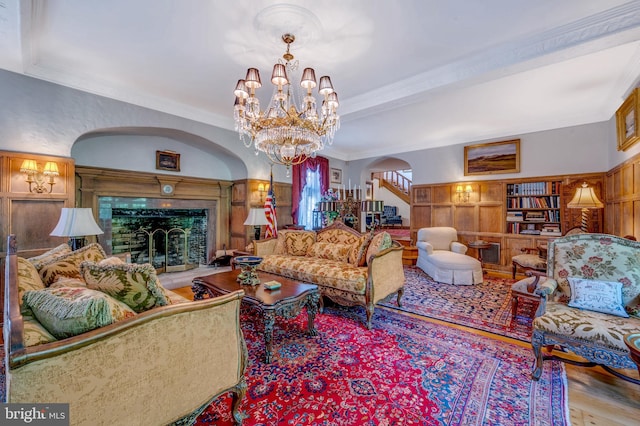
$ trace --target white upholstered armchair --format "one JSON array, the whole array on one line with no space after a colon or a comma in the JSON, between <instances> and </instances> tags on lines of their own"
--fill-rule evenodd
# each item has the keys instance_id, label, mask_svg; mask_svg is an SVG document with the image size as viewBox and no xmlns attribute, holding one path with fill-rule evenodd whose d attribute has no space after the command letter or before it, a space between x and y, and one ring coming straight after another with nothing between
<instances>
[{"instance_id":1,"label":"white upholstered armchair","mask_svg":"<svg viewBox=\"0 0 640 426\"><path fill-rule=\"evenodd\" d=\"M436 281L460 285L469 285L482 283L482 267L478 260L465 254L468 246L458 242L456 229L451 227L430 227L419 229L417 236L418 257L417 265Z\"/></svg>"}]
</instances>

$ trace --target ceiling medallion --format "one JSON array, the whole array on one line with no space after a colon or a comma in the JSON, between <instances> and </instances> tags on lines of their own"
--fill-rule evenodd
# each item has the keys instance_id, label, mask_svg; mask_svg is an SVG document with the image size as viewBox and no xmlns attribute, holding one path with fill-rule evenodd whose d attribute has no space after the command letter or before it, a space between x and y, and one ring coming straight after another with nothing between
<instances>
[{"instance_id":1,"label":"ceiling medallion","mask_svg":"<svg viewBox=\"0 0 640 426\"><path fill-rule=\"evenodd\" d=\"M286 166L288 176L291 165L299 164L315 156L317 151L322 150L326 143L331 144L340 122L337 110L339 103L329 76L322 76L319 81L318 93L322 98L321 109L317 111L315 98L311 92L317 85L314 68L304 68L299 86L307 92L299 94L299 88L291 82L291 76L298 70L298 62L290 52L290 45L296 40L293 34L283 34L282 39L287 46L285 54L273 67L271 82L276 87L266 110L262 111L254 90L262 86L258 68L249 68L244 79L239 80L234 91L236 98L234 108L235 127L246 147L254 146L256 153L264 152L272 162Z\"/></svg>"}]
</instances>

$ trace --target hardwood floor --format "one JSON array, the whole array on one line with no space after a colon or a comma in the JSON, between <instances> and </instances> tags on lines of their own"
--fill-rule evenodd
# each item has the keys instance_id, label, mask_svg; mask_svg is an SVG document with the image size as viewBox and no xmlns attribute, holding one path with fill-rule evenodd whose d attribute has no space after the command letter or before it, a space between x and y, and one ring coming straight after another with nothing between
<instances>
[{"instance_id":1,"label":"hardwood floor","mask_svg":"<svg viewBox=\"0 0 640 426\"><path fill-rule=\"evenodd\" d=\"M569 405L571 422L573 426L630 426L640 424L640 386L622 380L598 368L586 368L565 364L568 381ZM430 320L474 333L526 347L530 347L528 343L495 335L470 328L454 325L436 320ZM184 297L192 299L193 294L189 286L172 290ZM626 372L633 377L638 377L638 371L630 370Z\"/></svg>"}]
</instances>

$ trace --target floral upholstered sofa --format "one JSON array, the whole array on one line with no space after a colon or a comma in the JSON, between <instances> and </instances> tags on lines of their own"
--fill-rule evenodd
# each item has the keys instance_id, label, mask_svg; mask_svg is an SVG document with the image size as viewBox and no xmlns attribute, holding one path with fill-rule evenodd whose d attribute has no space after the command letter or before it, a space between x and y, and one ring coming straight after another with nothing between
<instances>
[{"instance_id":1,"label":"floral upholstered sofa","mask_svg":"<svg viewBox=\"0 0 640 426\"><path fill-rule=\"evenodd\" d=\"M236 422L241 423L238 407L246 391L244 375L247 357L246 347L239 324L239 313L242 291L220 297L193 302L161 287L152 265L131 265L107 256L99 244L91 244L75 251L62 245L38 257L27 259L18 256L15 236L9 236L5 269L5 295L4 328L6 386L5 403L69 403L69 424L105 424L114 425L192 423L211 401L227 391L234 392L233 413Z\"/></svg>"},{"instance_id":2,"label":"floral upholstered sofa","mask_svg":"<svg viewBox=\"0 0 640 426\"><path fill-rule=\"evenodd\" d=\"M532 376L536 380L541 376L544 358L567 360L558 356L544 356L542 348L552 349L555 344L586 359L579 365L592 366L599 365L615 375L628 380L640 382L613 369L635 369L623 336L640 331L640 242L605 234L581 234L558 238L550 242L548 248L547 276L538 272L529 272L539 279L535 292L543 297L533 323L532 345L536 360Z\"/></svg>"},{"instance_id":3,"label":"floral upholstered sofa","mask_svg":"<svg viewBox=\"0 0 640 426\"><path fill-rule=\"evenodd\" d=\"M338 220L331 225L318 231L285 230L279 231L277 239L255 240L254 254L263 257L259 270L318 285L321 294L342 305L360 305L365 307L367 316L366 325L370 330L375 304L396 292L399 306L404 289L404 274L402 262L402 246L391 239L387 232L361 234Z\"/></svg>"}]
</instances>

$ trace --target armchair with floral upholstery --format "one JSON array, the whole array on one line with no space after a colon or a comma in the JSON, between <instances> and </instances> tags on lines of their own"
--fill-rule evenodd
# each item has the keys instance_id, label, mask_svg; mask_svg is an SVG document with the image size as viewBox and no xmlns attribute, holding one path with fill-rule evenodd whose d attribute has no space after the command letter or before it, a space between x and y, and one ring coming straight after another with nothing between
<instances>
[{"instance_id":1,"label":"armchair with floral upholstery","mask_svg":"<svg viewBox=\"0 0 640 426\"><path fill-rule=\"evenodd\" d=\"M602 234L580 234L555 239L549 243L547 275L537 286L536 293L541 296L541 302L533 322L532 345L536 361L532 374L533 380L539 380L545 359L557 359L574 364L591 367L599 366L619 377L640 385L640 381L618 370L636 368L623 339L625 335L640 331L640 243L612 235ZM550 354L555 345L584 359L580 361ZM533 272L538 277L544 277L542 273ZM543 348L548 350L547 354L543 353Z\"/></svg>"}]
</instances>

